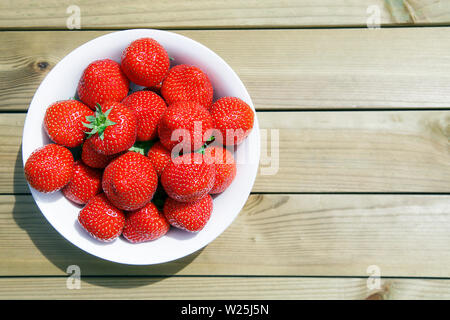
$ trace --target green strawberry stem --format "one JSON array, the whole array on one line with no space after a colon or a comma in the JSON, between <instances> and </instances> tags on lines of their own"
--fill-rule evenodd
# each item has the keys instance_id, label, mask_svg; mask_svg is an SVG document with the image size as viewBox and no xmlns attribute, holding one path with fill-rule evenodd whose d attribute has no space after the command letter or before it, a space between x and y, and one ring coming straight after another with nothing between
<instances>
[{"instance_id":1,"label":"green strawberry stem","mask_svg":"<svg viewBox=\"0 0 450 320\"><path fill-rule=\"evenodd\" d=\"M92 131L87 132L88 138L92 136L97 133L100 139L103 140L104 138L104 132L107 127L117 124L116 123L108 119L108 116L112 109L112 108L108 109L105 113L102 112L100 104L97 103L95 112L95 116L87 116L85 120L89 123L83 123L83 125Z\"/></svg>"},{"instance_id":2,"label":"green strawberry stem","mask_svg":"<svg viewBox=\"0 0 450 320\"><path fill-rule=\"evenodd\" d=\"M204 155L205 153L205 151L208 145L212 143L215 139L214 135L213 137L212 135L211 137L207 139L205 143L197 150L194 151L194 153L199 153Z\"/></svg>"},{"instance_id":3,"label":"green strawberry stem","mask_svg":"<svg viewBox=\"0 0 450 320\"><path fill-rule=\"evenodd\" d=\"M207 145L206 142L203 146L193 152L196 153L203 154L203 155L205 154L205 150L206 150Z\"/></svg>"},{"instance_id":4,"label":"green strawberry stem","mask_svg":"<svg viewBox=\"0 0 450 320\"><path fill-rule=\"evenodd\" d=\"M150 140L148 141L136 141L134 145L128 150L131 151L132 151L140 153L145 156L148 152L155 142L155 140Z\"/></svg>"}]
</instances>

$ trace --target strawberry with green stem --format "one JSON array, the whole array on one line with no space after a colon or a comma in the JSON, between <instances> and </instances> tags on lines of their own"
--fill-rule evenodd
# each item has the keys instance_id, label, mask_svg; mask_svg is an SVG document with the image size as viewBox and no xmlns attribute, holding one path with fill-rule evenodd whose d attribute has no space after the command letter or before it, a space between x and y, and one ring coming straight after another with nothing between
<instances>
[{"instance_id":1,"label":"strawberry with green stem","mask_svg":"<svg viewBox=\"0 0 450 320\"><path fill-rule=\"evenodd\" d=\"M95 116L86 116L86 121L87 119L88 123L83 123L84 126L90 129L91 129L91 131L87 133L89 138L90 137L96 133L98 133L101 140L103 140L104 136L104 132L107 127L113 125L117 124L109 119L108 120L109 113L110 113L112 109L108 109L105 113L102 112L100 104L97 104L95 112Z\"/></svg>"},{"instance_id":2,"label":"strawberry with green stem","mask_svg":"<svg viewBox=\"0 0 450 320\"><path fill-rule=\"evenodd\" d=\"M123 104L116 102L107 103L102 106L97 104L95 115L93 116L86 117L87 123L83 124L92 131L87 132L89 141L96 151L105 155L110 155L125 151L132 147L136 140L137 130L137 120L135 114L125 106Z\"/></svg>"}]
</instances>

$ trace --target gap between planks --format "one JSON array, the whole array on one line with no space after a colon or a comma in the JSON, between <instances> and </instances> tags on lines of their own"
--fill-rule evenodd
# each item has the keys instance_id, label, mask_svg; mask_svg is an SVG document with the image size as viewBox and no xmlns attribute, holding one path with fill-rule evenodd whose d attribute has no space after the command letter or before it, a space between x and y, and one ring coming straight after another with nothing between
<instances>
[{"instance_id":1,"label":"gap between planks","mask_svg":"<svg viewBox=\"0 0 450 320\"><path fill-rule=\"evenodd\" d=\"M450 125L450 111L393 111L391 112L332 112L326 113L308 112L295 112L257 113L260 126L268 137L262 139L260 174L257 176L253 192L298 193L430 193L445 194L450 192L450 154L449 149ZM22 131L25 114L2 114L0 118L0 193L28 193L29 190L24 178L21 151ZM278 161L274 151L278 140ZM261 171L272 166L273 170ZM279 139L274 140L277 131Z\"/></svg>"},{"instance_id":2,"label":"gap between planks","mask_svg":"<svg viewBox=\"0 0 450 320\"><path fill-rule=\"evenodd\" d=\"M415 28L401 29L393 28L376 30L353 29L305 30L218 30L176 31L209 47L224 59L237 73L247 88L257 110L353 110L366 109L370 110L407 109L449 109L450 59L446 53L450 51L450 43L440 39L450 37L450 28ZM57 62L78 46L108 32L98 31L64 32L38 31L34 32L0 32L0 41L4 44L0 49L0 110L25 111L40 83Z\"/></svg>"},{"instance_id":3,"label":"gap between planks","mask_svg":"<svg viewBox=\"0 0 450 320\"><path fill-rule=\"evenodd\" d=\"M365 279L345 279L331 278L327 279L313 278L298 278L292 279L278 278L274 279L246 278L242 279L232 278L177 278L173 277L157 279L141 278L102 278L89 279L81 282L78 290L68 289L67 284L67 279L61 278L0 279L0 298L5 299L105 299L156 299L160 300L169 299L230 299L234 300L247 299L291 300L314 299L356 299L379 300L432 299L450 299L450 280L427 280L383 279L374 287ZM101 296L97 295L101 289Z\"/></svg>"},{"instance_id":4,"label":"gap between planks","mask_svg":"<svg viewBox=\"0 0 450 320\"><path fill-rule=\"evenodd\" d=\"M150 2L143 0L137 0L125 6L117 0L101 1L77 1L76 5L62 1L44 0L37 3L30 0L17 1L3 0L0 6L0 28L35 28L56 29L66 28L75 21L67 18L79 14L80 20L79 27L84 28L212 28L269 27L361 26L376 23L383 25L430 25L450 22L450 6L446 1L424 0L407 0L403 1L391 0L324 0L320 1L301 0L286 2L271 0L248 1L230 0L226 2L206 1L187 2L180 0L167 1L157 0ZM70 6L75 10L67 12Z\"/></svg>"},{"instance_id":5,"label":"gap between planks","mask_svg":"<svg viewBox=\"0 0 450 320\"><path fill-rule=\"evenodd\" d=\"M226 275L257 276L307 276L368 277L368 266L378 266L381 277L412 277L449 278L448 265L450 258L447 248L450 238L450 210L448 196L399 195L251 195L239 216L225 232L205 248L189 256L166 264L149 266L128 266L99 259L82 251L61 237L45 219L30 196L0 196L0 276L49 275L64 275L69 265L78 265L83 276L116 276L120 275L165 276L177 275L204 276Z\"/></svg>"}]
</instances>

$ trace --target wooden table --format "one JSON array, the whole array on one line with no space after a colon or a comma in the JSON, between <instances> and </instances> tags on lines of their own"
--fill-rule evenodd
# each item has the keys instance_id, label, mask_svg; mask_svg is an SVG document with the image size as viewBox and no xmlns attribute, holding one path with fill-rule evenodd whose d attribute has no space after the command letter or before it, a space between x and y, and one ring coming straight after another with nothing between
<instances>
[{"instance_id":1,"label":"wooden table","mask_svg":"<svg viewBox=\"0 0 450 320\"><path fill-rule=\"evenodd\" d=\"M450 298L450 125L450 2L432 0L386 1L382 0L212 1L109 1L3 0L0 4L0 212L0 299L44 298L199 299L369 299ZM273 176L259 174L249 200L237 219L221 236L201 251L171 263L151 266L127 266L104 261L85 253L62 238L48 223L35 205L23 176L21 149L22 128L29 103L40 82L58 61L78 46L98 36L115 30L140 27L169 29L203 43L224 58L243 80L257 109L260 125L264 130L279 129L279 171ZM81 289L69 289L66 285L69 265L79 265L81 272ZM81 30L67 30L67 20L73 12L67 8L76 4L81 11ZM381 29L366 28L374 15L379 14Z\"/></svg>"}]
</instances>

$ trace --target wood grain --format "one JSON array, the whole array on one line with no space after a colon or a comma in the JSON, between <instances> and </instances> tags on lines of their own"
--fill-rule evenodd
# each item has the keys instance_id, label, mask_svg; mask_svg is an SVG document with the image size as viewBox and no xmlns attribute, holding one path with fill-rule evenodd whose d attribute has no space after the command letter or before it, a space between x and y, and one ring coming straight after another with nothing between
<instances>
[{"instance_id":1,"label":"wood grain","mask_svg":"<svg viewBox=\"0 0 450 320\"><path fill-rule=\"evenodd\" d=\"M261 170L253 190L255 192L419 192L439 192L448 193L450 189L450 111L424 112L420 111L408 112L293 112L258 113L261 127L266 129L268 138L263 140L262 161L277 153L271 153L271 129L279 130L279 169L275 175L265 175ZM270 167L263 163L260 167Z\"/></svg>"},{"instance_id":2,"label":"wood grain","mask_svg":"<svg viewBox=\"0 0 450 320\"><path fill-rule=\"evenodd\" d=\"M38 275L43 276L64 275L69 265L79 265L83 276L151 275L156 276L183 275L306 276L355 276L368 277L371 273L368 266L377 266L382 277L410 276L415 277L450 277L448 266L450 262L450 254L447 249L450 241L450 207L449 196L416 195L285 195L251 195L246 205L238 217L225 232L205 248L189 256L170 263L150 266L130 266L108 262L95 257L77 248L61 237L45 219L30 196L0 196L0 276L25 276Z\"/></svg>"},{"instance_id":3,"label":"wood grain","mask_svg":"<svg viewBox=\"0 0 450 320\"><path fill-rule=\"evenodd\" d=\"M173 300L181 299L196 300L224 299L229 300L253 299L292 300L320 300L331 299L336 300L353 299L388 300L439 299L446 300L450 298L450 280L382 279L380 289L367 289L367 279L344 278L283 278L209 277L205 278L193 277L144 278L138 277L110 278L106 277L83 279L80 285L80 289L67 289L66 283L67 277L50 278L41 277L37 278L0 278L0 296L1 300L18 299L103 299L138 300L142 299Z\"/></svg>"},{"instance_id":4,"label":"wood grain","mask_svg":"<svg viewBox=\"0 0 450 320\"><path fill-rule=\"evenodd\" d=\"M407 279L403 277L450 278L448 245L450 238L450 120L450 60L448 56L450 28L384 28L373 30L367 28L379 12L381 26L417 26L448 25L450 21L450 2L430 0L302 0L283 2L270 0L252 1L134 1L130 3L111 1L6 1L0 3L0 94L0 299L398 299L450 299L450 279ZM107 262L82 251L61 237L47 222L34 203L24 179L20 149L25 114L5 113L26 111L35 91L48 72L67 54L80 45L109 31L67 31L68 7L75 4L81 9L81 29L161 28L170 29L203 43L224 58L238 74L248 89L257 110L285 112L258 112L260 125L269 138L263 140L263 162L251 196L236 221L218 238L205 248L189 256L167 264L151 266L128 266ZM266 175L269 163L264 160L274 142L269 139L279 132L279 165L272 175ZM79 291L66 288L69 265L79 265L83 282ZM378 267L382 277L380 289L368 289L369 267ZM332 110L393 109L397 111L332 112ZM325 112L286 112L288 110L329 110ZM361 27L354 29L323 29L314 27ZM439 194L373 194L368 193L435 193ZM424 109L420 111L398 111L401 109ZM36 29L29 32L6 31Z\"/></svg>"},{"instance_id":5,"label":"wood grain","mask_svg":"<svg viewBox=\"0 0 450 320\"><path fill-rule=\"evenodd\" d=\"M380 25L419 25L446 24L450 21L450 7L447 1L423 0L323 0L319 1L309 0L283 1L268 0L248 1L230 0L225 2L203 0L192 2L178 0L166 1L158 0L152 1L138 0L125 4L118 0L75 1L63 0L65 1L47 0L38 2L29 0L21 1L3 0L0 5L0 28L7 29L68 29L68 21L73 12L67 11L70 5L78 5L80 12L80 25L81 29L142 28L240 28L350 26L367 26L367 23L378 17Z\"/></svg>"},{"instance_id":6,"label":"wood grain","mask_svg":"<svg viewBox=\"0 0 450 320\"><path fill-rule=\"evenodd\" d=\"M356 29L276 30L221 30L175 31L202 43L224 58L240 77L248 89L257 110L354 109L449 108L450 92L450 42L441 40L450 37L450 28L392 28L378 30ZM107 32L91 31L76 32L62 31L54 32L37 31L33 32L0 32L0 40L3 44L0 48L0 110L26 111L35 91L45 76L59 60L80 45Z\"/></svg>"},{"instance_id":7,"label":"wood grain","mask_svg":"<svg viewBox=\"0 0 450 320\"><path fill-rule=\"evenodd\" d=\"M258 112L258 119L263 132L267 137L262 139L262 144L260 169L252 192L407 192L450 193L450 150L449 146L450 128L450 111L393 111L384 112ZM1 114L0 122L0 193L28 193L29 190L24 178L20 147L25 114ZM277 140L279 145L278 161L276 147ZM251 155L243 158L252 161ZM272 141L277 133L279 138Z\"/></svg>"}]
</instances>

